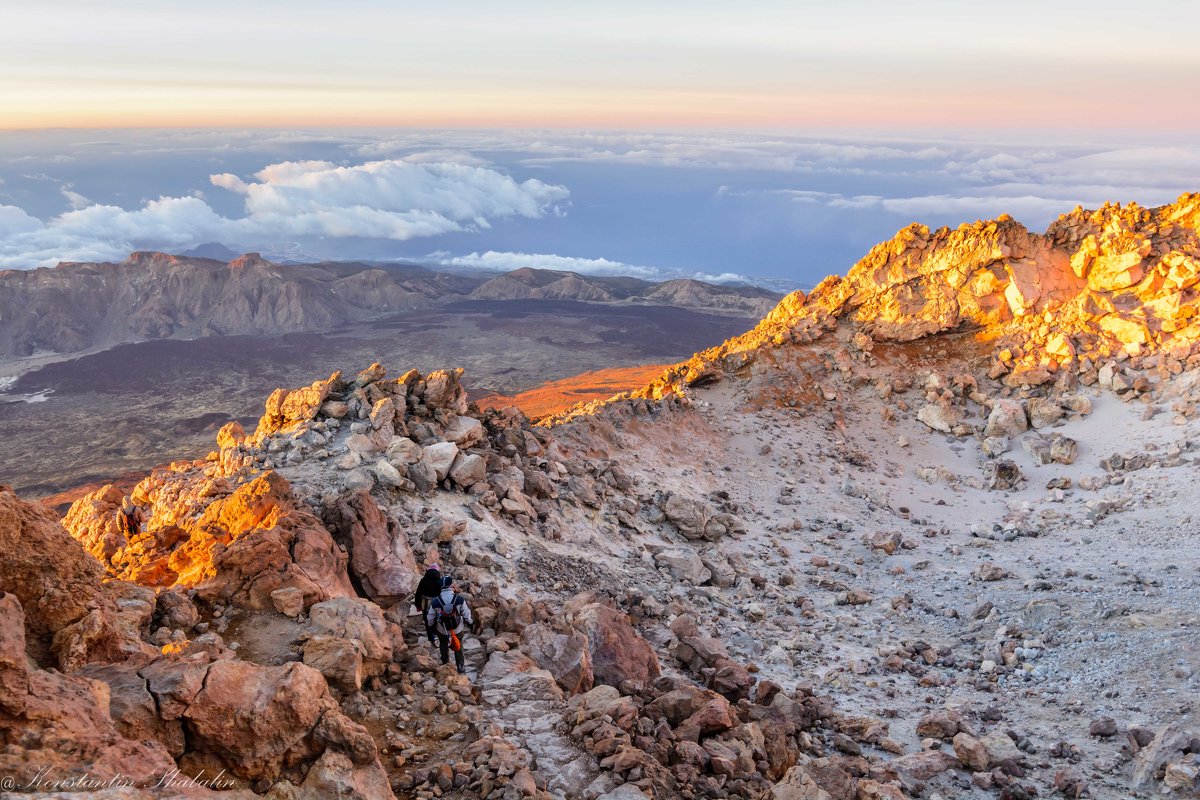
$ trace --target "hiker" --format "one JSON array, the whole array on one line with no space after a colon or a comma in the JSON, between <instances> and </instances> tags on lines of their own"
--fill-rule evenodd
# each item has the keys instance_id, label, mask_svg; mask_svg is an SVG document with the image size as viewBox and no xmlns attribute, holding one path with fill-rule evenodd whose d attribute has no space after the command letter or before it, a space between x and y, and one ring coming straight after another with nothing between
<instances>
[{"instance_id":1,"label":"hiker","mask_svg":"<svg viewBox=\"0 0 1200 800\"><path fill-rule=\"evenodd\" d=\"M129 498L125 498L118 513L118 526L122 534L128 539L132 539L140 533L141 523L141 515L139 509Z\"/></svg>"},{"instance_id":2,"label":"hiker","mask_svg":"<svg viewBox=\"0 0 1200 800\"><path fill-rule=\"evenodd\" d=\"M426 634L431 645L436 644L434 627L428 620L428 611L433 600L440 594L442 586L442 579L439 564L431 562L419 583L415 593L415 599L417 608L425 625Z\"/></svg>"},{"instance_id":3,"label":"hiker","mask_svg":"<svg viewBox=\"0 0 1200 800\"><path fill-rule=\"evenodd\" d=\"M460 634L465 631L467 625L474 625L473 617L464 597L458 593L452 576L446 575L442 580L442 589L439 595L431 601L426 617L427 625L436 628L442 664L447 664L450 650L454 652L456 666L459 673L465 672L465 661Z\"/></svg>"}]
</instances>

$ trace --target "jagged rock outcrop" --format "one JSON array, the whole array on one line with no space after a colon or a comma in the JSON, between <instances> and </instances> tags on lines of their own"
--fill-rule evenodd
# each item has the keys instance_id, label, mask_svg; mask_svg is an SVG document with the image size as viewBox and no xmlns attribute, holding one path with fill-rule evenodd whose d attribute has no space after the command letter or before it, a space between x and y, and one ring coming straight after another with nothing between
<instances>
[{"instance_id":1,"label":"jagged rock outcrop","mask_svg":"<svg viewBox=\"0 0 1200 800\"><path fill-rule=\"evenodd\" d=\"M116 731L128 740L168 752L185 775L227 775L232 786L261 787L287 781L312 787L324 783L320 765L330 756L348 759L355 796L367 798L391 796L375 747L367 731L341 714L320 672L298 663L269 667L228 658L212 660L205 654L184 658L135 659L121 664L88 668L76 674L106 689Z\"/></svg>"},{"instance_id":2,"label":"jagged rock outcrop","mask_svg":"<svg viewBox=\"0 0 1200 800\"><path fill-rule=\"evenodd\" d=\"M82 550L47 508L22 501L6 487L0 487L0 592L8 592L21 602L28 632L24 640L31 656L39 663L52 664L67 672L89 663L117 661L150 648L141 641L140 632L148 626L154 609L153 592L121 582L102 583L106 577L103 565Z\"/></svg>"},{"instance_id":3,"label":"jagged rock outcrop","mask_svg":"<svg viewBox=\"0 0 1200 800\"><path fill-rule=\"evenodd\" d=\"M1135 366L1146 359L1176 370L1199 354L1200 323L1195 320L1200 294L1200 194L1185 194L1172 204L1156 208L1110 204L1091 212L1078 208L1054 221L1043 235L1032 233L1010 217L931 231L921 224L910 225L874 248L843 277L830 276L808 293L791 292L752 330L673 367L643 389L616 398L657 399L717 380L748 365L762 349L813 341L843 323L862 335L854 341L868 351L872 341L908 342L940 332L972 330L993 346L993 376L1012 386L1045 384L1062 372L1072 372L1094 384L1105 361L1129 359ZM542 422L553 425L594 408L593 404Z\"/></svg>"},{"instance_id":4,"label":"jagged rock outcrop","mask_svg":"<svg viewBox=\"0 0 1200 800\"><path fill-rule=\"evenodd\" d=\"M20 785L30 785L40 769L57 781L92 779L102 781L123 778L139 783L154 783L176 766L165 748L155 741L132 740L121 735L110 714L108 686L101 682L37 668L26 659L26 618L17 595L0 592L0 773Z\"/></svg>"},{"instance_id":5,"label":"jagged rock outcrop","mask_svg":"<svg viewBox=\"0 0 1200 800\"><path fill-rule=\"evenodd\" d=\"M40 768L46 781L119 779L150 787L180 768L185 776L229 774L237 779L228 785L263 789L286 782L299 797L335 793L362 798L391 797L391 791L370 734L341 714L320 672L298 663L272 667L240 661L211 633L163 650L184 654L165 657L144 640L152 621L199 630L196 611L186 596L167 590L156 599L152 590L108 578L103 568L44 509L22 502L5 489L0 495L0 668L0 773L32 781ZM395 634L375 605L346 597L313 614L324 637L351 642L361 650L368 675L379 674L392 660ZM262 475L243 496L201 517L228 528L246 524L245 538L286 527L286 485ZM236 542L215 552L211 565L219 578L197 589L201 598L257 609L263 573L272 573L271 560L245 559L255 570L222 572L228 554L237 552ZM234 584L240 588L227 594L216 587ZM62 673L37 668L41 665L60 667ZM34 611L27 616L22 600Z\"/></svg>"},{"instance_id":6,"label":"jagged rock outcrop","mask_svg":"<svg viewBox=\"0 0 1200 800\"><path fill-rule=\"evenodd\" d=\"M284 477L267 471L233 489L225 479L197 482L193 473L183 469L152 474L135 488L133 496L150 510L145 527L127 538L116 521L122 512L119 497L108 486L75 502L63 521L68 529L115 576L153 587L194 587L205 602L236 603L254 609L271 609L271 593L282 588L296 588L302 593L306 606L324 599L354 594L346 574L346 558L318 517L295 500Z\"/></svg>"}]
</instances>

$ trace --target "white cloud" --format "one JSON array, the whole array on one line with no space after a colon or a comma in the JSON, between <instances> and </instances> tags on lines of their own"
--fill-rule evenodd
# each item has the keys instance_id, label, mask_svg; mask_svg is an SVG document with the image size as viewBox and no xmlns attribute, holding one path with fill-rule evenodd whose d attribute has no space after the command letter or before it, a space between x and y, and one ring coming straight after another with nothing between
<instances>
[{"instance_id":1,"label":"white cloud","mask_svg":"<svg viewBox=\"0 0 1200 800\"><path fill-rule=\"evenodd\" d=\"M630 264L603 258L588 258L546 254L489 251L472 253L460 256L452 256L440 251L430 255L441 265L502 272L526 268L573 272L583 275L606 276L630 276L656 282L680 278L690 278L710 283L757 283L760 279L729 272L716 274L699 271L693 272Z\"/></svg>"},{"instance_id":2,"label":"white cloud","mask_svg":"<svg viewBox=\"0 0 1200 800\"><path fill-rule=\"evenodd\" d=\"M1049 197L1034 194L1016 195L960 195L944 194L898 197L887 197L880 195L848 195L810 190L776 190L756 194L770 194L785 197L793 202L853 211L880 210L917 221L930 217L958 216L967 219L982 219L993 218L1006 213L1035 226L1070 210L1081 202L1068 196ZM725 192L732 196L749 196L756 192Z\"/></svg>"},{"instance_id":3,"label":"white cloud","mask_svg":"<svg viewBox=\"0 0 1200 800\"><path fill-rule=\"evenodd\" d=\"M663 273L658 268L628 264L603 258L586 258L532 253L485 251L460 256L439 258L438 263L447 266L456 266L482 270L505 271L527 268L574 272L585 275L627 275L656 281Z\"/></svg>"},{"instance_id":4,"label":"white cloud","mask_svg":"<svg viewBox=\"0 0 1200 800\"><path fill-rule=\"evenodd\" d=\"M498 171L474 166L450 163L415 164L399 160L386 160L346 168L322 161L285 162L268 166L256 174L257 182L248 183L231 174L212 175L212 184L244 195L249 222L293 235L353 236L401 240L453 231L487 229L490 218L518 216L537 219L569 196L567 188L530 179L520 183Z\"/></svg>"},{"instance_id":5,"label":"white cloud","mask_svg":"<svg viewBox=\"0 0 1200 800\"><path fill-rule=\"evenodd\" d=\"M1020 219L1041 220L1067 212L1078 203L1068 200L1028 195L1022 196L974 196L927 195L899 198L857 197L831 201L830 206L856 208L879 207L889 212L914 219L936 215L940 216L951 215L981 219L993 218L1005 213Z\"/></svg>"},{"instance_id":6,"label":"white cloud","mask_svg":"<svg viewBox=\"0 0 1200 800\"><path fill-rule=\"evenodd\" d=\"M0 238L5 238L38 230L41 226L40 220L29 215L18 207L6 205L0 205Z\"/></svg>"},{"instance_id":7,"label":"white cloud","mask_svg":"<svg viewBox=\"0 0 1200 800\"><path fill-rule=\"evenodd\" d=\"M60 189L62 195L65 197L72 208L78 210L92 205L92 201L80 194L65 186Z\"/></svg>"},{"instance_id":8,"label":"white cloud","mask_svg":"<svg viewBox=\"0 0 1200 800\"><path fill-rule=\"evenodd\" d=\"M356 237L404 240L455 231L474 231L488 228L492 219L517 216L533 218L556 212L569 195L567 188L530 179L520 183L499 171L451 163L414 164L402 161L379 161L346 168L322 161L273 163L258 172L250 183L228 173L210 177L213 184L245 196L245 216L231 219L218 214L200 197L162 197L132 211L110 205L89 204L79 193L61 190L75 208L44 223L13 206L0 206L0 267L26 268L66 260L120 259L135 249L178 248L212 240L237 242L252 239L284 239L297 236Z\"/></svg>"}]
</instances>

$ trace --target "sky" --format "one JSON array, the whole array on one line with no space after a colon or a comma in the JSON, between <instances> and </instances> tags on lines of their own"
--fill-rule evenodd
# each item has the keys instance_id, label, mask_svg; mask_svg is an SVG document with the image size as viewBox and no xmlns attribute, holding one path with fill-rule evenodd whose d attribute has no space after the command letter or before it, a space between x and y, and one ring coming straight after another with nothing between
<instances>
[{"instance_id":1,"label":"sky","mask_svg":"<svg viewBox=\"0 0 1200 800\"><path fill-rule=\"evenodd\" d=\"M1193 131L1200 120L1200 104L1193 103L1200 56L1194 42L1200 7L1185 0L1087 0L1008 0L1003 4L953 0L810 2L803 0L607 0L603 3L467 0L439 4L376 0L169 0L57 0L43 4L4 0L0 38L0 127L403 125L424 127L789 128L819 126L1119 129L1162 128Z\"/></svg>"},{"instance_id":2,"label":"sky","mask_svg":"<svg viewBox=\"0 0 1200 800\"><path fill-rule=\"evenodd\" d=\"M533 266L659 277L693 276L792 288L844 271L871 246L912 221L948 226L1009 213L1037 230L1076 205L1095 206L1109 200L1161 204L1200 187L1200 51L1192 43L1200 6L1182 2L1010 2L1000 5L963 2L649 2L458 2L434 7L390 0L209 2L0 2L0 268L26 269L71 260L118 260L135 248L180 252L211 241L281 259L386 259L484 270Z\"/></svg>"}]
</instances>

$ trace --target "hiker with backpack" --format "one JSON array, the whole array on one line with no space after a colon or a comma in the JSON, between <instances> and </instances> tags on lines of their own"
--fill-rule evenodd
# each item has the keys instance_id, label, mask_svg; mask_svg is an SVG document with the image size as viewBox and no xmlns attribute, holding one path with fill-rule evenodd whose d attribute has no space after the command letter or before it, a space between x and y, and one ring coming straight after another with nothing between
<instances>
[{"instance_id":1,"label":"hiker with backpack","mask_svg":"<svg viewBox=\"0 0 1200 800\"><path fill-rule=\"evenodd\" d=\"M465 660L460 636L466 629L466 625L474 625L474 619L464 597L457 592L453 577L448 575L442 578L442 589L439 595L431 601L426 617L426 626L434 628L437 635L442 665L448 664L449 652L453 650L457 669L459 673L465 672Z\"/></svg>"},{"instance_id":2,"label":"hiker with backpack","mask_svg":"<svg viewBox=\"0 0 1200 800\"><path fill-rule=\"evenodd\" d=\"M442 577L438 563L430 563L427 568L416 589L415 600L417 608L425 625L426 634L431 645L436 644L435 631L433 624L428 621L428 614L432 601L441 593L442 585Z\"/></svg>"},{"instance_id":3,"label":"hiker with backpack","mask_svg":"<svg viewBox=\"0 0 1200 800\"><path fill-rule=\"evenodd\" d=\"M127 540L132 539L141 533L141 512L131 499L126 496L118 513L118 528Z\"/></svg>"}]
</instances>

